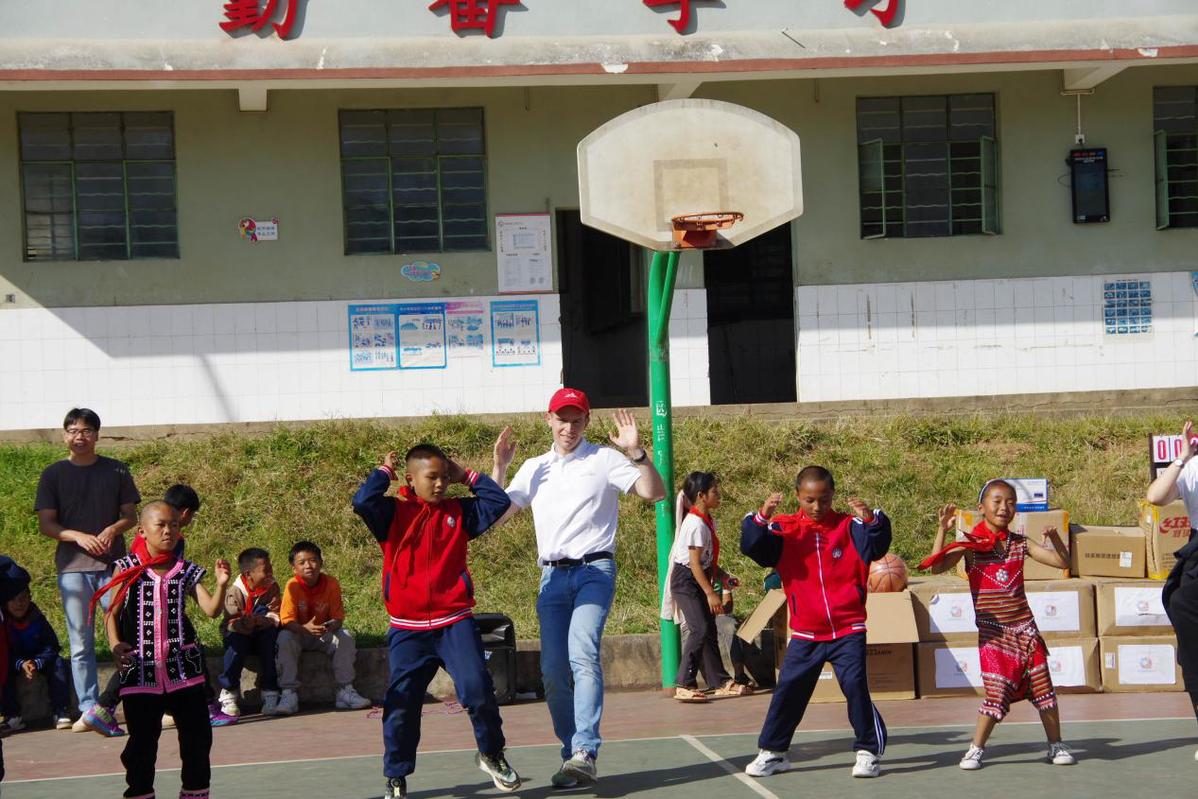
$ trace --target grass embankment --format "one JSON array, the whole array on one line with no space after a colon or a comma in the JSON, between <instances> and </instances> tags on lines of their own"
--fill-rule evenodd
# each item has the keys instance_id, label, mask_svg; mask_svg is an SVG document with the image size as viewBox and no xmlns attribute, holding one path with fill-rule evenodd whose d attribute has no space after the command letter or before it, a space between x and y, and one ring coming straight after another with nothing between
<instances>
[{"instance_id":1,"label":"grass embankment","mask_svg":"<svg viewBox=\"0 0 1198 799\"><path fill-rule=\"evenodd\" d=\"M1181 429L1180 416L1055 418L980 414L974 417L851 418L837 424L767 423L742 418L681 420L675 427L678 478L693 469L713 470L721 476L725 504L714 514L724 542L721 559L745 584L738 594L739 609L746 612L759 600L762 569L741 556L736 545L740 517L775 489L792 498L793 475L802 464L821 463L834 470L840 499L856 495L888 510L895 524L894 550L912 565L925 554L934 528L936 507L948 501L971 505L982 482L993 476L1048 476L1054 504L1068 509L1076 522L1132 525L1147 482L1146 436ZM161 441L100 449L129 463L144 498L155 498L173 482L189 482L200 493L204 506L188 533L187 556L209 567L217 556L234 560L239 550L252 545L270 549L279 578L291 575L285 556L292 542L307 537L324 548L326 569L342 581L350 626L366 646L378 642L386 629L386 617L378 593L379 549L349 506L352 493L382 452L427 440L438 443L467 466L488 471L497 426L461 417L433 417L408 425L333 421L252 437L228 433L197 441ZM32 572L34 597L66 640L52 564L53 543L38 533L32 507L39 470L65 453L61 445L0 446L0 552L10 555ZM536 637L538 629L534 606L538 577L531 514L526 512L471 544L471 562L480 610L505 612L514 618L520 638ZM610 634L654 631L657 615L653 509L642 502L622 499L619 541L619 589L607 628ZM524 422L515 430L520 444L515 463L549 448L549 436L544 424ZM205 644L220 645L215 620L199 623ZM611 423L596 421L589 432L596 441L604 440Z\"/></svg>"}]
</instances>

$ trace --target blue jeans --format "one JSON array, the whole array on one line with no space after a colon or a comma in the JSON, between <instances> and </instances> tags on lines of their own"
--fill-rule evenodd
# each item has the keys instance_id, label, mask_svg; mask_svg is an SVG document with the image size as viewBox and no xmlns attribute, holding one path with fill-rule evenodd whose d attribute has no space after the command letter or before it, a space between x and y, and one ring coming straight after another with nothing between
<instances>
[{"instance_id":1,"label":"blue jeans","mask_svg":"<svg viewBox=\"0 0 1198 799\"><path fill-rule=\"evenodd\" d=\"M554 731L562 744L562 758L567 759L576 751L583 750L596 757L601 741L599 730L603 704L603 675L600 657L600 642L604 625L615 593L616 566L614 560L605 559L571 568L543 567L537 605L541 634L541 672Z\"/></svg>"},{"instance_id":2,"label":"blue jeans","mask_svg":"<svg viewBox=\"0 0 1198 799\"><path fill-rule=\"evenodd\" d=\"M97 703L99 695L95 649L95 620L89 621L89 605L95 593L111 577L111 570L82 572L68 572L59 574L57 579L66 621L70 654L72 678L80 710L85 711ZM111 593L106 593L101 600L102 609L107 610ZM103 618L98 612L96 618Z\"/></svg>"},{"instance_id":3,"label":"blue jeans","mask_svg":"<svg viewBox=\"0 0 1198 799\"><path fill-rule=\"evenodd\" d=\"M225 650L223 658L223 670L217 679L221 687L236 692L240 690L241 680L245 659L250 655L257 655L259 662L259 673L258 688L262 691L279 691L276 666L276 649L278 629L274 627L257 629L249 634L228 632L224 639Z\"/></svg>"}]
</instances>

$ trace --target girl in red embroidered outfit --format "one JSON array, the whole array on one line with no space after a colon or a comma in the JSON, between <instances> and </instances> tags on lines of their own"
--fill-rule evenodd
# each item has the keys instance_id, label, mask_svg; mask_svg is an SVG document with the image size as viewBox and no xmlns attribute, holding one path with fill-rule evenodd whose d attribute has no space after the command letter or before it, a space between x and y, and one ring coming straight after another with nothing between
<instances>
[{"instance_id":1,"label":"girl in red embroidered outfit","mask_svg":"<svg viewBox=\"0 0 1198 799\"><path fill-rule=\"evenodd\" d=\"M1067 550L1054 527L1045 531L1043 545L1008 530L1016 511L1016 493L1009 483L996 479L986 483L979 495L979 508L984 518L964 540L945 545L943 540L955 521L956 507L950 503L940 510L938 531L930 556L919 565L937 574L953 567L961 557L965 557L979 635L980 664L986 693L971 746L959 764L963 770L981 769L984 746L996 724L1005 717L1012 702L1027 698L1039 712L1049 743L1048 761L1056 765L1073 765L1077 760L1061 740L1059 711L1047 663L1047 648L1039 632L1025 594L1023 572L1024 555L1053 568L1068 568Z\"/></svg>"},{"instance_id":2,"label":"girl in red embroidered outfit","mask_svg":"<svg viewBox=\"0 0 1198 799\"><path fill-rule=\"evenodd\" d=\"M710 513L721 505L721 495L717 477L714 473L694 471L685 478L678 500L676 537L671 554L670 570L663 595L662 618L685 622L686 628L676 680L674 699L685 702L707 702L708 696L698 690L696 676L701 669L707 687L715 689L716 696L737 696L751 693L749 686L736 683L725 670L719 650L715 617L725 612L720 584L730 578L719 567L720 542Z\"/></svg>"},{"instance_id":3,"label":"girl in red embroidered outfit","mask_svg":"<svg viewBox=\"0 0 1198 799\"><path fill-rule=\"evenodd\" d=\"M181 534L176 510L163 501L147 503L140 514L139 531L145 538L147 559L134 554L115 562L115 577L96 594L91 607L108 589L116 592L106 617L106 628L111 649L120 669L120 693L125 709L129 737L121 757L126 769L127 789L123 795L131 799L153 799L156 757L164 710L175 718L182 764L180 799L204 799L209 796L211 732L203 683L205 679L198 637L186 615L184 605L190 595L210 618L219 615L230 576L230 565L222 559L216 562L217 591L210 595L201 583L205 569L174 554Z\"/></svg>"}]
</instances>

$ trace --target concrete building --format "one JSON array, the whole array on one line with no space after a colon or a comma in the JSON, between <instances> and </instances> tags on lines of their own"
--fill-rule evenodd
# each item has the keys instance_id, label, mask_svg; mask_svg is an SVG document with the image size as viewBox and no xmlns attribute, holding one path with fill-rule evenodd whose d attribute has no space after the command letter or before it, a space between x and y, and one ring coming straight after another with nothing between
<instances>
[{"instance_id":1,"label":"concrete building","mask_svg":"<svg viewBox=\"0 0 1198 799\"><path fill-rule=\"evenodd\" d=\"M109 0L0 4L0 430L54 427L69 405L94 406L110 426L538 410L562 381L589 389L597 405L645 405L643 253L579 223L575 146L589 131L625 111L662 98L705 97L747 105L796 130L802 138L806 213L797 221L732 252L684 255L671 330L674 404L850 400L1193 386L1198 380L1198 10L1192 0L1002 0L724 0L380 0L213 0L145 6Z\"/></svg>"}]
</instances>

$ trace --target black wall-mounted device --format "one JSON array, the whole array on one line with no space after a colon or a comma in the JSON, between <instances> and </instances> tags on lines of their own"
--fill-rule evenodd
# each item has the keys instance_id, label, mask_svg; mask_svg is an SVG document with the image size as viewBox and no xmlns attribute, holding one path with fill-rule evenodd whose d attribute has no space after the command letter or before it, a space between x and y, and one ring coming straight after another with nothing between
<instances>
[{"instance_id":1,"label":"black wall-mounted device","mask_svg":"<svg viewBox=\"0 0 1198 799\"><path fill-rule=\"evenodd\" d=\"M1072 149L1067 162L1071 167L1072 210L1074 223L1087 223L1110 222L1110 216L1107 153L1107 148L1087 148L1085 149Z\"/></svg>"}]
</instances>

